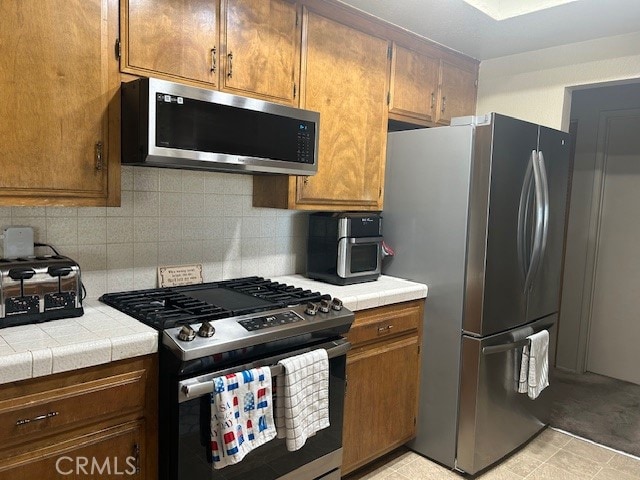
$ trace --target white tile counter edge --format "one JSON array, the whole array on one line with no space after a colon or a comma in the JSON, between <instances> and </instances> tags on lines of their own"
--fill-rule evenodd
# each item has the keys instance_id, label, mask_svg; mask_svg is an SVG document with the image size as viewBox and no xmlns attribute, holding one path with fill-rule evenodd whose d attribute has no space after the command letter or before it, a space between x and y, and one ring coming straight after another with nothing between
<instances>
[{"instance_id":1,"label":"white tile counter edge","mask_svg":"<svg viewBox=\"0 0 640 480\"><path fill-rule=\"evenodd\" d=\"M310 279L302 275L289 275L272 278L273 281L290 284L302 288L308 289L339 298L347 309L355 311L378 307L427 297L428 287L423 284L395 277L382 275L376 281L342 286L335 285Z\"/></svg>"},{"instance_id":2,"label":"white tile counter edge","mask_svg":"<svg viewBox=\"0 0 640 480\"><path fill-rule=\"evenodd\" d=\"M95 300L85 300L84 305L84 316L57 320L36 324L5 328L0 331L0 384L48 375L97 365L157 352L158 346L158 332L152 328L142 324L133 318Z\"/></svg>"}]
</instances>

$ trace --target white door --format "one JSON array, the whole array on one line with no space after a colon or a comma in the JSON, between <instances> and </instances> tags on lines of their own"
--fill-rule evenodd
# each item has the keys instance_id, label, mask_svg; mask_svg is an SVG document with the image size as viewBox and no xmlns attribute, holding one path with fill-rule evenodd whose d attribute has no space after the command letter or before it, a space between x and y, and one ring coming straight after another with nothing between
<instances>
[{"instance_id":1,"label":"white door","mask_svg":"<svg viewBox=\"0 0 640 480\"><path fill-rule=\"evenodd\" d=\"M611 116L605 116L601 126L604 130L598 147L602 154L603 180L601 194L601 204L591 311L591 317L587 363L588 371L640 384L640 110L631 110L624 114L617 112Z\"/></svg>"}]
</instances>

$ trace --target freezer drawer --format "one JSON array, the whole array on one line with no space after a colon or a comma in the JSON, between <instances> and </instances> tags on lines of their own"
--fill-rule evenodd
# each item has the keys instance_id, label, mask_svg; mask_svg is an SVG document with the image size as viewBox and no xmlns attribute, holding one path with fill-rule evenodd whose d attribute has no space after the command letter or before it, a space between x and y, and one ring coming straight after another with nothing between
<instances>
[{"instance_id":1,"label":"freezer drawer","mask_svg":"<svg viewBox=\"0 0 640 480\"><path fill-rule=\"evenodd\" d=\"M456 467L470 474L474 474L492 464L524 443L548 423L551 407L550 388L545 389L536 400L532 400L525 394L516 393L523 346L520 340L544 328L549 329L551 339L555 338L556 315L554 314L520 328L483 338L476 338L464 335L462 341L462 360ZM552 344L549 351L554 352Z\"/></svg>"}]
</instances>

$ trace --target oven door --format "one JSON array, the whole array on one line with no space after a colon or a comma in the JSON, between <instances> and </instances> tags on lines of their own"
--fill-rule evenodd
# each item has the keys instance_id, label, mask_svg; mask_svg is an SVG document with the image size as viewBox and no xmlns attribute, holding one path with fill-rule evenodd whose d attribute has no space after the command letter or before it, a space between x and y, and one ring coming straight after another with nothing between
<instances>
[{"instance_id":1,"label":"oven door","mask_svg":"<svg viewBox=\"0 0 640 480\"><path fill-rule=\"evenodd\" d=\"M346 354L351 345L346 340L340 339L318 345L313 348L326 348L329 358L329 406L330 426L310 437L302 449L292 452L288 451L284 439L276 438L250 452L237 464L214 470L211 462L210 445L210 394L214 377L247 369L276 364L280 359L308 352L311 348L305 348L269 358L184 380L179 382L178 403L179 438L176 453L169 451L168 455L177 455L178 480L224 479L267 480L283 479L292 480L314 479L329 474L338 475L342 460L342 439Z\"/></svg>"},{"instance_id":2,"label":"oven door","mask_svg":"<svg viewBox=\"0 0 640 480\"><path fill-rule=\"evenodd\" d=\"M337 275L342 278L350 278L374 275L379 275L381 271L381 247L383 239L380 235L375 237L343 237L338 241Z\"/></svg>"}]
</instances>

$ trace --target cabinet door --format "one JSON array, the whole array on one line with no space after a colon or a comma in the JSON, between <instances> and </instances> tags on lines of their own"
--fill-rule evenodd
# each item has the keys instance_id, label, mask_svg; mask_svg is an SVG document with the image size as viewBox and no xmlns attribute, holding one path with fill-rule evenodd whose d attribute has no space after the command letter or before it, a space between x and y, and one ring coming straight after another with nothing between
<instances>
[{"instance_id":1,"label":"cabinet door","mask_svg":"<svg viewBox=\"0 0 640 480\"><path fill-rule=\"evenodd\" d=\"M121 71L146 76L152 76L178 80L190 80L201 83L209 87L218 85L218 0L121 0L122 4L121 12L122 46Z\"/></svg>"},{"instance_id":2,"label":"cabinet door","mask_svg":"<svg viewBox=\"0 0 640 480\"><path fill-rule=\"evenodd\" d=\"M389 112L391 117L398 120L409 121L417 120L427 122L433 121L437 94L439 60L401 46L394 44L392 54Z\"/></svg>"},{"instance_id":3,"label":"cabinet door","mask_svg":"<svg viewBox=\"0 0 640 480\"><path fill-rule=\"evenodd\" d=\"M300 30L297 4L286 0L223 0L222 9L222 54L221 59L223 67L221 81L222 89L231 93L260 97L272 101L298 105L298 83L300 59Z\"/></svg>"},{"instance_id":4,"label":"cabinet door","mask_svg":"<svg viewBox=\"0 0 640 480\"><path fill-rule=\"evenodd\" d=\"M321 209L336 208L349 209L381 209L386 145L386 134L388 111L386 103L388 70L387 41L351 28L309 11L306 17L306 34L303 38L306 49L302 59L306 66L301 103L305 108L320 112L319 168L316 176L298 177L296 204L314 205Z\"/></svg>"},{"instance_id":5,"label":"cabinet door","mask_svg":"<svg viewBox=\"0 0 640 480\"><path fill-rule=\"evenodd\" d=\"M0 203L18 205L71 204L106 205L110 187L114 189L111 193L119 199L119 152L114 152L116 161L108 165L109 147L109 105L117 91L117 63L112 55L117 27L117 0L23 0L0 2L0 17L2 21L0 33L0 136L2 143L0 158ZM117 184L107 185L111 179L118 179Z\"/></svg>"},{"instance_id":6,"label":"cabinet door","mask_svg":"<svg viewBox=\"0 0 640 480\"><path fill-rule=\"evenodd\" d=\"M18 455L0 463L0 480L61 478L80 479L117 479L126 478L141 479L150 478L144 469L146 452L145 447L144 423L140 421L116 426L68 439L52 445L37 447L27 454Z\"/></svg>"},{"instance_id":7,"label":"cabinet door","mask_svg":"<svg viewBox=\"0 0 640 480\"><path fill-rule=\"evenodd\" d=\"M477 87L476 88L477 72L464 69L443 60L441 63L440 76L440 94L438 100L437 118L436 119L437 123L448 125L453 117L469 115L474 115L475 111Z\"/></svg>"},{"instance_id":8,"label":"cabinet door","mask_svg":"<svg viewBox=\"0 0 640 480\"><path fill-rule=\"evenodd\" d=\"M347 389L345 401L343 436L343 462L342 473L345 474L363 465L407 441L415 435L415 426L418 396L419 350L418 334L392 341L376 343L364 348L352 351L347 357Z\"/></svg>"}]
</instances>

